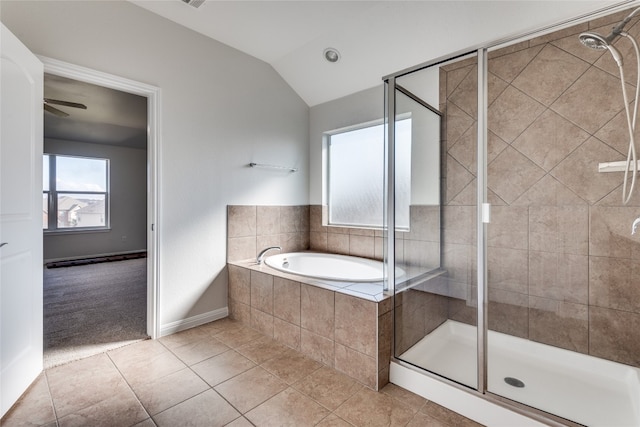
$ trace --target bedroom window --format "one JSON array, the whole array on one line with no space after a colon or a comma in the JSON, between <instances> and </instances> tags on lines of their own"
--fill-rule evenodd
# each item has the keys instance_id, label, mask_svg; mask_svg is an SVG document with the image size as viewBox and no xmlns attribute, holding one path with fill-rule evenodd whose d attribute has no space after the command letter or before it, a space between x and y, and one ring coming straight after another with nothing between
<instances>
[{"instance_id":1,"label":"bedroom window","mask_svg":"<svg viewBox=\"0 0 640 427\"><path fill-rule=\"evenodd\" d=\"M328 220L329 225L370 228L383 228L384 171L384 126L380 121L336 131L326 134L327 148L327 163L326 161ZM411 117L397 121L396 128L396 223L398 229L409 229L409 206L411 167Z\"/></svg>"},{"instance_id":2,"label":"bedroom window","mask_svg":"<svg viewBox=\"0 0 640 427\"><path fill-rule=\"evenodd\" d=\"M44 154L43 159L43 229L50 232L108 229L109 225L109 159L103 159L50 154Z\"/></svg>"}]
</instances>

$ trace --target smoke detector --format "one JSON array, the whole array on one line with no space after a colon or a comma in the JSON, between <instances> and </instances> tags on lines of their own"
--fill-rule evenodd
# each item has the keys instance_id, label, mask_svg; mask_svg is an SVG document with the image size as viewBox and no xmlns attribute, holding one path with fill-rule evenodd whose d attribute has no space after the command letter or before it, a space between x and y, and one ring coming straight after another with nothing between
<instances>
[{"instance_id":1,"label":"smoke detector","mask_svg":"<svg viewBox=\"0 0 640 427\"><path fill-rule=\"evenodd\" d=\"M180 0L187 4L195 8L197 8L201 6L204 2L206 0Z\"/></svg>"}]
</instances>

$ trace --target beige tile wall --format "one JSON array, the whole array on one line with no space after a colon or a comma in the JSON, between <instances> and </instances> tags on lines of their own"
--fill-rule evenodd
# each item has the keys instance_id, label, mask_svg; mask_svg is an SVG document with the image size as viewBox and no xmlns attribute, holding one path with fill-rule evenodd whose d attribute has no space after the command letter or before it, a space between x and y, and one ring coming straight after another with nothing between
<instances>
[{"instance_id":1,"label":"beige tile wall","mask_svg":"<svg viewBox=\"0 0 640 427\"><path fill-rule=\"evenodd\" d=\"M263 249L270 246L281 246L284 253L311 249L320 252L341 254L383 260L383 231L371 229L325 226L326 206L317 205L305 206L265 206L231 205L228 208L228 244L227 261L235 261L253 258ZM437 267L440 263L440 206L411 206L411 215L410 232L397 232L397 262L422 267Z\"/></svg>"},{"instance_id":2,"label":"beige tile wall","mask_svg":"<svg viewBox=\"0 0 640 427\"><path fill-rule=\"evenodd\" d=\"M346 374L376 391L388 383L389 367L391 352L391 298L376 302L263 273L234 265L228 264L229 274L229 311L231 317L294 349L298 350L316 360Z\"/></svg>"},{"instance_id":3,"label":"beige tile wall","mask_svg":"<svg viewBox=\"0 0 640 427\"><path fill-rule=\"evenodd\" d=\"M621 203L622 173L597 173L599 162L625 160L628 142L619 77L615 63L608 52L590 50L580 44L577 35L582 31L597 29L619 19L614 16L563 30L491 53L489 62L488 161L489 198L492 205L492 223L488 226L489 325L492 329L560 347L640 367L640 235L630 235L630 225L640 214L640 191L636 191L629 206ZM446 117L444 154L443 265L449 271L451 286L464 285L472 296L475 291L476 98L477 67L471 60L441 69L441 105ZM476 303L474 297L449 301L449 318L475 323ZM628 87L633 92L636 77L635 60L630 60L624 64ZM619 43L623 56L633 58L630 45ZM633 35L640 33L640 25L636 24L628 30Z\"/></svg>"},{"instance_id":4,"label":"beige tile wall","mask_svg":"<svg viewBox=\"0 0 640 427\"><path fill-rule=\"evenodd\" d=\"M378 230L357 228L337 227L327 227L323 218L327 217L326 206L316 205L310 205L310 249L322 252L356 256L382 260L383 256L383 241L382 232Z\"/></svg>"},{"instance_id":5,"label":"beige tile wall","mask_svg":"<svg viewBox=\"0 0 640 427\"><path fill-rule=\"evenodd\" d=\"M229 205L227 223L227 261L234 261L255 258L262 249L271 246L281 246L283 252L293 252L309 249L309 206L249 206Z\"/></svg>"},{"instance_id":6,"label":"beige tile wall","mask_svg":"<svg viewBox=\"0 0 640 427\"><path fill-rule=\"evenodd\" d=\"M421 290L410 289L396 295L395 302L395 342L396 352L399 356L448 319L448 298L439 294L421 291Z\"/></svg>"},{"instance_id":7,"label":"beige tile wall","mask_svg":"<svg viewBox=\"0 0 640 427\"><path fill-rule=\"evenodd\" d=\"M310 249L323 252L349 255L382 260L384 256L384 242L382 230L326 226L327 207L319 205L310 205ZM410 231L396 233L396 263L420 267L434 268L440 266L440 206L415 205L410 207Z\"/></svg>"}]
</instances>

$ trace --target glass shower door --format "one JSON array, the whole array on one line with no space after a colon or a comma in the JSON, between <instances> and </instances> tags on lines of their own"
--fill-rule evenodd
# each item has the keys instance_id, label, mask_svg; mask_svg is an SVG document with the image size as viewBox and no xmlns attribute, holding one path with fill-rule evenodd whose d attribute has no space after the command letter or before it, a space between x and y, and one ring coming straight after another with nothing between
<instances>
[{"instance_id":1,"label":"glass shower door","mask_svg":"<svg viewBox=\"0 0 640 427\"><path fill-rule=\"evenodd\" d=\"M475 57L466 60L422 69L394 80L394 125L395 231L394 235L395 265L394 354L396 358L471 388L477 387L477 336L476 323L477 311L475 277L475 183L472 157L455 158L469 147L475 148L477 97L466 90L477 87ZM469 168L465 176L457 176Z\"/></svg>"},{"instance_id":2,"label":"glass shower door","mask_svg":"<svg viewBox=\"0 0 640 427\"><path fill-rule=\"evenodd\" d=\"M623 159L629 139L621 83L614 59L606 52L596 64L592 60L594 52L580 44L579 36L586 26L577 26L547 34L539 43L523 43L490 52L488 64L488 117L487 184L491 205L491 221L487 228L488 314L488 392L581 424L597 426L640 425L638 394L640 368L640 309L638 285L640 242L630 231L640 205L638 191L629 205L622 204L623 173L598 173L598 163ZM624 53L628 84L636 84L636 60L626 39L615 44ZM629 10L588 23L590 28L616 24L629 14ZM626 30L634 36L640 35L640 24L635 20Z\"/></svg>"}]
</instances>

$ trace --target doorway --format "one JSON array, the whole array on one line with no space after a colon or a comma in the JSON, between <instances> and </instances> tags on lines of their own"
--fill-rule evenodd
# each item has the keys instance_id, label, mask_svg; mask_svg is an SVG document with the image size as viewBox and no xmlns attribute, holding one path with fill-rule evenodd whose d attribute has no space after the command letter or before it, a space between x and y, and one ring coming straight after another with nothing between
<instances>
[{"instance_id":1,"label":"doorway","mask_svg":"<svg viewBox=\"0 0 640 427\"><path fill-rule=\"evenodd\" d=\"M146 334L153 339L159 337L159 269L158 260L159 254L158 207L159 203L158 192L159 169L158 164L160 148L160 125L159 110L161 93L159 88L154 86L56 60L45 57L38 57L44 63L44 72L49 75L62 78L66 78L111 89L146 98L146 138L147 142L146 163L146 220L144 225L146 230L145 236L146 242ZM119 236L118 239L122 240L123 236L128 239L128 235Z\"/></svg>"}]
</instances>

